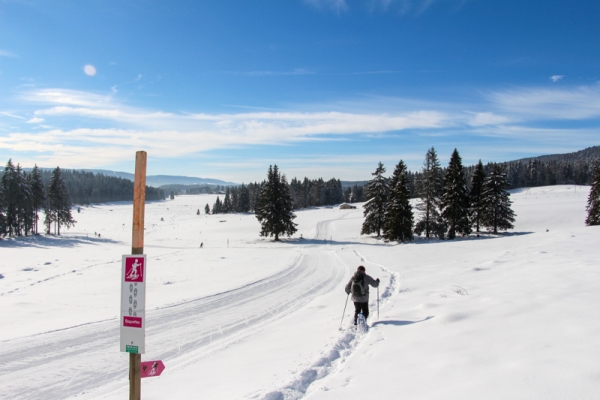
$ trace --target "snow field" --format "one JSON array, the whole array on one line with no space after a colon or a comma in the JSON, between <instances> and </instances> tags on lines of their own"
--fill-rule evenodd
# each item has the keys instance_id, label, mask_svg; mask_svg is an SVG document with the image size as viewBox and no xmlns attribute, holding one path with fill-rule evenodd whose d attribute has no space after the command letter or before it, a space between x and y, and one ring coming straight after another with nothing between
<instances>
[{"instance_id":1,"label":"snow field","mask_svg":"<svg viewBox=\"0 0 600 400\"><path fill-rule=\"evenodd\" d=\"M511 196L517 216L516 228L509 233L445 241L418 239L412 244L395 244L359 235L363 210L313 209L297 212L298 234L278 244L258 236L259 225L253 215L195 216L196 210L213 203L217 196L179 196L175 200L147 204L145 246L149 261L147 352L141 359L164 359L167 368L161 377L142 380L143 398L263 399L416 398L531 399L596 398L600 385L597 308L600 303L597 237L599 227L583 227L588 187L558 186L520 190ZM0 241L0 326L0 398L52 398L109 399L126 398L128 355L118 352L119 275L121 255L131 251L131 203L121 203L83 208L76 226L61 238L45 237ZM351 330L353 306L349 301L342 332L338 330L346 296L342 288L360 263L375 278L381 278L381 318L377 321L376 290L371 288L370 332L358 336Z\"/></svg>"},{"instance_id":2,"label":"snow field","mask_svg":"<svg viewBox=\"0 0 600 400\"><path fill-rule=\"evenodd\" d=\"M600 231L597 227L584 227L586 190L582 190L575 195L573 187L532 188L512 196L518 223L513 234L499 237L437 242L418 240L414 244L386 247L356 246L367 260L375 259L400 274L401 291L385 309L380 321L375 323L366 339L338 372L312 387L306 399L373 398L394 398L394 394L409 399L499 399L514 398L533 399L596 398L600 388L600 370L596 361L600 355L596 339L600 333L600 320L594 316L600 303L597 237Z\"/></svg>"}]
</instances>

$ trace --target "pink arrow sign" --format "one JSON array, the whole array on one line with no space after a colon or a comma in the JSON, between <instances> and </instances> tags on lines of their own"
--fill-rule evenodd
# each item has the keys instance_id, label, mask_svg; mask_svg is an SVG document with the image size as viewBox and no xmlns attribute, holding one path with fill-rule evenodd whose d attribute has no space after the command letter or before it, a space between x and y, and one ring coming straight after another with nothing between
<instances>
[{"instance_id":1,"label":"pink arrow sign","mask_svg":"<svg viewBox=\"0 0 600 400\"><path fill-rule=\"evenodd\" d=\"M165 366L161 360L156 361L151 361L141 362L141 378L160 376L164 370Z\"/></svg>"}]
</instances>

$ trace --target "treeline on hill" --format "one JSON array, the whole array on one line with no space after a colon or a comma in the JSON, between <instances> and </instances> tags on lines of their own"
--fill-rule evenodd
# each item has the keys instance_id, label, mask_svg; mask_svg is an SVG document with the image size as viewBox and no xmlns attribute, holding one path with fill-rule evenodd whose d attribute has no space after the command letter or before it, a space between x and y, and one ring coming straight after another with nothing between
<instances>
[{"instance_id":1,"label":"treeline on hill","mask_svg":"<svg viewBox=\"0 0 600 400\"><path fill-rule=\"evenodd\" d=\"M133 182L127 179L123 178L107 176L101 173L95 173L87 171L61 169L62 173L62 177L69 192L70 197L72 204L87 205L94 203L99 203L119 201L132 201L133 197ZM146 200L165 200L165 193L163 189L146 186ZM43 183L46 187L51 179L52 171L48 169L39 169ZM24 169L21 170L26 173Z\"/></svg>"},{"instance_id":2,"label":"treeline on hill","mask_svg":"<svg viewBox=\"0 0 600 400\"><path fill-rule=\"evenodd\" d=\"M223 185L195 184L168 184L159 186L159 189L161 189L166 193L174 193L175 195L182 194L210 194L225 193L227 186Z\"/></svg>"},{"instance_id":3,"label":"treeline on hill","mask_svg":"<svg viewBox=\"0 0 600 400\"><path fill-rule=\"evenodd\" d=\"M357 202L364 201L363 190L362 186L349 187L342 191L342 185L340 180L333 178L326 182L322 178L311 180L305 177L302 181L295 178L287 185L292 202L293 209L301 209L311 207L328 206L352 201ZM255 212L260 194L267 181L259 183L251 183L246 185L226 187L225 191L224 200L218 197L211 209L208 203L205 207L205 213L220 214L240 212Z\"/></svg>"},{"instance_id":4,"label":"treeline on hill","mask_svg":"<svg viewBox=\"0 0 600 400\"><path fill-rule=\"evenodd\" d=\"M101 174L76 170L62 170L62 175L66 186L69 192L73 204L86 205L93 203L98 203L120 201L133 201L133 182L127 179L116 177L112 177ZM146 200L164 200L165 196L163 189L146 186ZM48 170L42 170L42 178L45 184L49 183L52 173Z\"/></svg>"},{"instance_id":5,"label":"treeline on hill","mask_svg":"<svg viewBox=\"0 0 600 400\"><path fill-rule=\"evenodd\" d=\"M54 227L55 233L60 234L61 226L70 226L75 223L70 214L70 210L73 204L88 205L86 204L116 201L131 201L133 197L133 182L126 179L107 176L90 172L71 170L62 170L58 167L52 171L39 169L36 165L30 172L23 170L20 165L15 166L10 159L3 172L0 172L0 235L18 236L38 233L38 211L45 210L45 218L46 232L50 233L50 228ZM164 200L164 190L146 186L146 200Z\"/></svg>"},{"instance_id":6,"label":"treeline on hill","mask_svg":"<svg viewBox=\"0 0 600 400\"><path fill-rule=\"evenodd\" d=\"M600 146L595 146L576 152L557 155L550 155L498 163L489 163L484 166L484 173L489 174L497 164L506 174L508 189L569 184L584 185L591 185L593 180L595 164L600 155ZM413 198L417 197L416 192L416 184L421 178L421 172L408 172L409 187ZM467 182L470 188L477 165L465 167Z\"/></svg>"}]
</instances>

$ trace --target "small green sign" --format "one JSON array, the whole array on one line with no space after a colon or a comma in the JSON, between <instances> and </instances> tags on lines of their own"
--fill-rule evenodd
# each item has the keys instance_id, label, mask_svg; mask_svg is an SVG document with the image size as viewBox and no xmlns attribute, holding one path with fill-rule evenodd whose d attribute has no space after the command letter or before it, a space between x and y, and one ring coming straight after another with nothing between
<instances>
[{"instance_id":1,"label":"small green sign","mask_svg":"<svg viewBox=\"0 0 600 400\"><path fill-rule=\"evenodd\" d=\"M137 354L138 352L138 346L128 345L126 345L126 352L131 353Z\"/></svg>"}]
</instances>

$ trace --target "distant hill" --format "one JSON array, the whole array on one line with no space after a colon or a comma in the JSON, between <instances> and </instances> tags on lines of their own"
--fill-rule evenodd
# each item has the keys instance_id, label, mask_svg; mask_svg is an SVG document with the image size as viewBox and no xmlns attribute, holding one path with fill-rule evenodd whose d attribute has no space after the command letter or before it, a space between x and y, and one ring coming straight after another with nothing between
<instances>
[{"instance_id":1,"label":"distant hill","mask_svg":"<svg viewBox=\"0 0 600 400\"><path fill-rule=\"evenodd\" d=\"M365 185L368 181L364 180L366 181L341 181L342 188L344 189L348 187L354 187L355 185L360 187L361 186Z\"/></svg>"},{"instance_id":2,"label":"distant hill","mask_svg":"<svg viewBox=\"0 0 600 400\"><path fill-rule=\"evenodd\" d=\"M173 184L196 185L194 184L209 185L231 186L238 185L237 183L228 182L216 179L181 176L159 175L147 175L146 180L146 185L156 187ZM116 171L97 169L79 169L79 171L91 172L95 174L102 174L106 176L115 177L126 179L133 181L134 179L134 174L120 171ZM49 168L39 168L43 170L53 170ZM32 169L30 168L25 168L26 172Z\"/></svg>"},{"instance_id":3,"label":"distant hill","mask_svg":"<svg viewBox=\"0 0 600 400\"><path fill-rule=\"evenodd\" d=\"M542 162L557 161L572 161L595 160L600 157L600 146L594 146L578 151L569 153L548 155L544 155L542 156L525 158L513 161L514 162L520 161L523 162L527 162L531 160L537 160Z\"/></svg>"}]
</instances>

